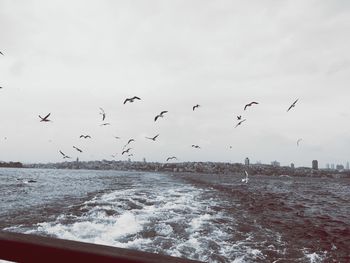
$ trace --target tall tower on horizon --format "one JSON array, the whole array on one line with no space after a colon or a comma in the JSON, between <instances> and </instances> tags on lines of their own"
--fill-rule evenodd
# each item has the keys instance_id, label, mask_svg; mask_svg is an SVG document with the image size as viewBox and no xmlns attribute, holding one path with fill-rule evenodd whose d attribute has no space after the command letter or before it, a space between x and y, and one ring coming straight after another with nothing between
<instances>
[{"instance_id":1,"label":"tall tower on horizon","mask_svg":"<svg viewBox=\"0 0 350 263\"><path fill-rule=\"evenodd\" d=\"M250 162L249 158L247 156L245 159L245 162L244 162L246 166L249 166Z\"/></svg>"},{"instance_id":2,"label":"tall tower on horizon","mask_svg":"<svg viewBox=\"0 0 350 263\"><path fill-rule=\"evenodd\" d=\"M317 170L318 170L318 161L317 160L313 160L312 163L312 169Z\"/></svg>"},{"instance_id":3,"label":"tall tower on horizon","mask_svg":"<svg viewBox=\"0 0 350 263\"><path fill-rule=\"evenodd\" d=\"M347 162L346 165L346 170L349 170L350 168L349 162Z\"/></svg>"}]
</instances>

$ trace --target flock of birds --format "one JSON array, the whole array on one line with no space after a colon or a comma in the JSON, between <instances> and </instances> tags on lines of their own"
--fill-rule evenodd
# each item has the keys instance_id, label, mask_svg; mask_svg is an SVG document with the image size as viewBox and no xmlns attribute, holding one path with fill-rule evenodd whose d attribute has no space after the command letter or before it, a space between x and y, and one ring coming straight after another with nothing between
<instances>
[{"instance_id":1,"label":"flock of birds","mask_svg":"<svg viewBox=\"0 0 350 263\"><path fill-rule=\"evenodd\" d=\"M129 157L133 156L131 145L131 143L135 142L135 139L131 139L122 147L121 155L125 155ZM102 122L101 126L106 126L111 124L109 122L105 122L106 118L106 113L103 108L100 107L99 110L100 110L99 114L100 114L102 118ZM47 113L43 118L40 114L39 116L40 122L47 123L53 121L50 119L51 113ZM141 98L137 96L132 96L134 97L126 98L123 102L123 104L130 103L141 100ZM154 117L154 122L157 122L160 118L164 118L168 112L167 110L162 111ZM247 119L243 118L241 115L236 116L237 120L235 127L236 128L243 124ZM246 104L243 108L245 112L248 108L260 103L253 101ZM299 99L297 99L288 107L287 112L288 112L295 107ZM155 142L160 135L160 133L152 137L146 137L144 138ZM63 159L70 159L71 157L63 152L61 149L59 152L62 156ZM91 139L91 136L87 134L81 134L79 138L84 139ZM166 158L166 162L173 160L177 160L177 156L171 156ZM192 111L198 110L202 105L197 104L192 107ZM246 178L242 179L242 182L248 183L248 174L245 170ZM192 144L191 147L197 149L202 149L199 145ZM72 147L81 154L83 150L75 146ZM297 145L298 147L302 139L300 137L297 141ZM120 137L115 136L115 139L120 139ZM0 50L0 55L4 56L4 55ZM115 159L116 155L110 155ZM232 146L229 147L232 148Z\"/></svg>"},{"instance_id":2,"label":"flock of birds","mask_svg":"<svg viewBox=\"0 0 350 263\"><path fill-rule=\"evenodd\" d=\"M130 143L135 142L135 139L131 139L122 147L121 155L127 154L128 157L132 157L133 153L129 152L133 149L130 147ZM101 126L110 125L108 122L104 122L106 118L106 113L103 108L99 107L100 111L99 113L102 117L102 122ZM135 96L130 98L126 98L123 103L124 104L128 103L132 103L136 100L141 100L141 97ZM52 121L49 118L52 113L49 113L43 117L39 114L40 122L48 122ZM160 118L164 118L166 113L169 111L162 111L154 117L154 123ZM242 115L238 115L237 120L238 122L235 127L236 128L246 121L246 119L242 119ZM246 111L248 107L250 107L254 105L258 105L259 103L255 101L249 103L244 106L244 111ZM160 134L158 134L152 137L145 137L146 139L151 140L155 142L157 138L158 138ZM295 106L298 101L298 99L292 103L287 110L287 112L291 110ZM70 157L60 150L58 152L62 155L63 159L68 159L72 157ZM177 156L173 156L166 158L167 162L171 160L177 160ZM192 107L192 112L202 106L197 104ZM91 136L82 134L80 138L86 139L91 138ZM191 147L197 149L202 149L199 145L192 144ZM79 147L73 146L74 149L81 153L83 152ZM297 140L298 147L302 139L301 138ZM115 159L116 155L110 155ZM115 136L116 139L120 139L120 137ZM248 177L245 180L248 183ZM232 148L232 146L229 147Z\"/></svg>"}]
</instances>

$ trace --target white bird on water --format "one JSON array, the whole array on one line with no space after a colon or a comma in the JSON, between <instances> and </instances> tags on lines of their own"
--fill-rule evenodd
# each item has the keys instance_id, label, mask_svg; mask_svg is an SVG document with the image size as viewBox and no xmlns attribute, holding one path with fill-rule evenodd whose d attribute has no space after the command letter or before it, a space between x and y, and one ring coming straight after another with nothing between
<instances>
[{"instance_id":1,"label":"white bird on water","mask_svg":"<svg viewBox=\"0 0 350 263\"><path fill-rule=\"evenodd\" d=\"M246 177L242 179L242 182L247 184L248 182L248 173L246 170L245 173Z\"/></svg>"}]
</instances>

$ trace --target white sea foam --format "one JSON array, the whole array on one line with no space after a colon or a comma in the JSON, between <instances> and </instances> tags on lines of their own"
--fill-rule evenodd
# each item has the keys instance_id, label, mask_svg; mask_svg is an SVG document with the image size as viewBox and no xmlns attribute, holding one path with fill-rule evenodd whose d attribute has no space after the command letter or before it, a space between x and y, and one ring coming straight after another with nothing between
<instances>
[{"instance_id":1,"label":"white sea foam","mask_svg":"<svg viewBox=\"0 0 350 263\"><path fill-rule=\"evenodd\" d=\"M213 190L207 189L202 189L187 185L175 185L156 182L157 187L139 186L131 188L115 190L95 197L81 204L79 213L73 212L61 215L51 222L42 222L25 232L30 233L39 232L65 239L76 240L92 243L157 252L161 251L169 255L190 258L208 262L215 262L223 258L237 262L249 262L253 259L263 259L263 254L257 249L253 248L255 240L250 232L242 241L232 245L232 236L236 227L236 222L231 213L228 215L223 211L214 210L222 200L218 200L211 195L209 199L205 194ZM223 219L227 223L221 223ZM77 210L76 206L71 209Z\"/></svg>"}]
</instances>

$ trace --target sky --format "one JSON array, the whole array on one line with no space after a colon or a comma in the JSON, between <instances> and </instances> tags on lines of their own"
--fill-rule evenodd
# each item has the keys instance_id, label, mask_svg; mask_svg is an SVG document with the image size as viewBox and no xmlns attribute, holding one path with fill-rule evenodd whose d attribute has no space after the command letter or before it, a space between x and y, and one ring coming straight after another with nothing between
<instances>
[{"instance_id":1,"label":"sky","mask_svg":"<svg viewBox=\"0 0 350 263\"><path fill-rule=\"evenodd\" d=\"M252 163L278 161L283 165L310 166L313 159L317 159L322 168L328 163L346 163L350 158L350 109L349 105L350 89L350 0L267 0L263 1L153 0L148 1L26 0L0 0L0 51L5 55L0 57L0 161L20 161L24 163L63 161L60 150L74 159L87 160L112 159L116 153L116 160L127 160L127 155L121 155L123 147L130 138L136 139L130 144L135 162L144 160L164 162L167 157L176 156L179 162L192 161L241 162L248 156ZM104 108L109 126L103 126L99 108ZM137 96L142 100L124 104L125 98ZM169 112L155 123L154 117L164 110ZM51 122L44 123L38 118L49 113ZM244 105L252 101L260 103L243 111ZM238 114L247 120L236 128ZM92 139L79 139L80 134L90 134ZM160 134L155 142L144 138ZM296 107L287 112L288 107L297 99ZM83 154L76 151L73 146L83 149ZM192 107L197 104L202 106L192 112ZM200 149L191 148L192 144L200 145ZM296 142L299 138L303 138L298 147Z\"/></svg>"}]
</instances>

